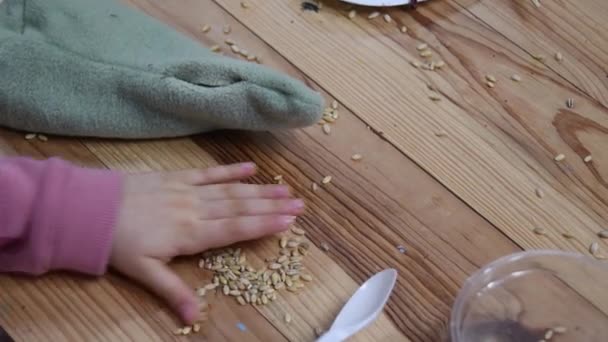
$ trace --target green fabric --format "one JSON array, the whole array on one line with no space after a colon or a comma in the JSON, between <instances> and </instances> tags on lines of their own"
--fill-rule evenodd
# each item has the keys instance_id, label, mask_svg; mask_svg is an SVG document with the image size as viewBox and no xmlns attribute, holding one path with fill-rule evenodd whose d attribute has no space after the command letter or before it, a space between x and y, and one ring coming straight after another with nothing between
<instances>
[{"instance_id":1,"label":"green fabric","mask_svg":"<svg viewBox=\"0 0 608 342\"><path fill-rule=\"evenodd\" d=\"M0 125L26 131L65 135L129 138L173 137L220 129L267 130L303 127L319 121L323 105L322 97L300 82L263 66L218 55L160 22L113 0L4 0L0 5Z\"/></svg>"}]
</instances>

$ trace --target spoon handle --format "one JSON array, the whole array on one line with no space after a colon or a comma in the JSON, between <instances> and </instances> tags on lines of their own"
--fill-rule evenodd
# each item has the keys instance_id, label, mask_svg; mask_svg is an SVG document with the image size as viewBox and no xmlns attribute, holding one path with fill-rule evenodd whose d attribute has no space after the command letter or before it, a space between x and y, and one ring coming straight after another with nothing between
<instances>
[{"instance_id":1,"label":"spoon handle","mask_svg":"<svg viewBox=\"0 0 608 342\"><path fill-rule=\"evenodd\" d=\"M316 342L341 342L344 340L340 335L342 334L339 334L330 330L330 331L327 332L318 339L317 338Z\"/></svg>"}]
</instances>

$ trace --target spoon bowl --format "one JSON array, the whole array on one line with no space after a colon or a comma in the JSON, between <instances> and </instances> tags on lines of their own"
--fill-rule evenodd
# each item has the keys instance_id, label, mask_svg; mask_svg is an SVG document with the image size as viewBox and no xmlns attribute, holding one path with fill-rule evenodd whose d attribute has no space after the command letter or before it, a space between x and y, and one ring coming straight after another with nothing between
<instances>
[{"instance_id":1,"label":"spoon bowl","mask_svg":"<svg viewBox=\"0 0 608 342\"><path fill-rule=\"evenodd\" d=\"M387 269L376 274L370 278L362 285L357 290L342 309L335 320L328 332L320 338L317 342L332 342L343 341L366 327L374 321L382 311L394 287L397 277L397 271L394 269Z\"/></svg>"}]
</instances>

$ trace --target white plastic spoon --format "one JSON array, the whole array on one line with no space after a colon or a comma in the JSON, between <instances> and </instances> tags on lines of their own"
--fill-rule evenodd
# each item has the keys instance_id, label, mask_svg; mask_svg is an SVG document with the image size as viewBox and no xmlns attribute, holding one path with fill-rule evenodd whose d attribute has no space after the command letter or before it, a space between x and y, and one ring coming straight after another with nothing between
<instances>
[{"instance_id":1,"label":"white plastic spoon","mask_svg":"<svg viewBox=\"0 0 608 342\"><path fill-rule=\"evenodd\" d=\"M373 322L382 311L391 293L397 278L397 271L394 269L386 269L376 274L370 278L362 285L357 290L342 309L328 331L316 341L319 342L340 342L345 340L366 327Z\"/></svg>"},{"instance_id":2,"label":"white plastic spoon","mask_svg":"<svg viewBox=\"0 0 608 342\"><path fill-rule=\"evenodd\" d=\"M406 5L410 4L413 1L409 0L342 0L342 1L353 4L358 5L365 6L382 7L386 7ZM419 4L428 0L418 0Z\"/></svg>"}]
</instances>

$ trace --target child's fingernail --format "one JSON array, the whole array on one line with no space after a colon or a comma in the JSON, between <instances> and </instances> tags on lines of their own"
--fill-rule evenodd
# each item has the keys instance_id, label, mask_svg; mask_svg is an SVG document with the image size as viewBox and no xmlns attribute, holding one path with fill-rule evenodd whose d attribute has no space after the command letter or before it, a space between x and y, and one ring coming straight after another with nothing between
<instances>
[{"instance_id":1,"label":"child's fingernail","mask_svg":"<svg viewBox=\"0 0 608 342\"><path fill-rule=\"evenodd\" d=\"M296 218L297 217L291 216L283 216L281 220L284 225L288 226L294 223Z\"/></svg>"},{"instance_id":2,"label":"child's fingernail","mask_svg":"<svg viewBox=\"0 0 608 342\"><path fill-rule=\"evenodd\" d=\"M256 168L256 164L251 162L241 163L241 168L246 171L254 171Z\"/></svg>"},{"instance_id":3,"label":"child's fingernail","mask_svg":"<svg viewBox=\"0 0 608 342\"><path fill-rule=\"evenodd\" d=\"M197 304L187 303L185 304L184 304L180 307L180 311L184 320L185 321L189 323L189 322L193 322L197 320L198 318L199 313L199 309Z\"/></svg>"},{"instance_id":4,"label":"child's fingernail","mask_svg":"<svg viewBox=\"0 0 608 342\"><path fill-rule=\"evenodd\" d=\"M290 188L287 186L276 186L275 191L275 195L278 196L286 196L290 195Z\"/></svg>"},{"instance_id":5,"label":"child's fingernail","mask_svg":"<svg viewBox=\"0 0 608 342\"><path fill-rule=\"evenodd\" d=\"M300 210L304 208L304 202L301 200L294 200L290 202L290 208L294 210Z\"/></svg>"}]
</instances>

